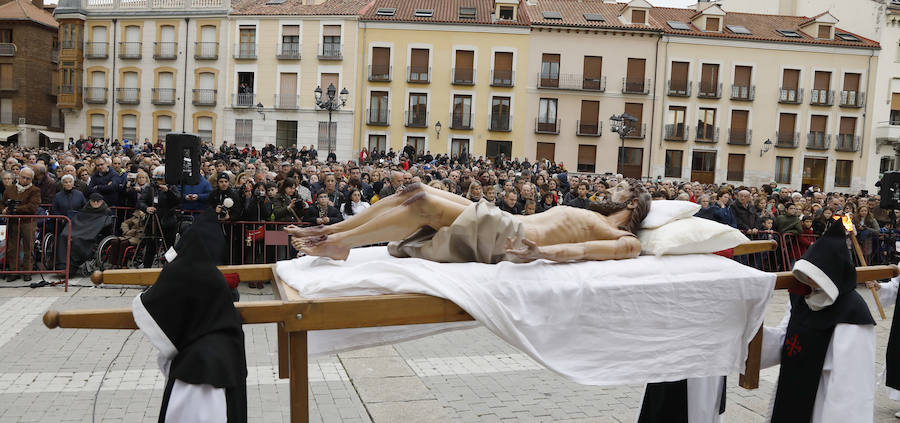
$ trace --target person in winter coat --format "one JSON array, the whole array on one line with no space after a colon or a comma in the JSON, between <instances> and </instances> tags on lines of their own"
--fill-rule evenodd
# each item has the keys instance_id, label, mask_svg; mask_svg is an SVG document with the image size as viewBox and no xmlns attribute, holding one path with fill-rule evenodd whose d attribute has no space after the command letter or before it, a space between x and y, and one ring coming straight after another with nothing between
<instances>
[{"instance_id":1,"label":"person in winter coat","mask_svg":"<svg viewBox=\"0 0 900 423\"><path fill-rule=\"evenodd\" d=\"M340 222L344 219L340 211L336 208L329 205L329 196L325 190L322 190L317 193L317 200L314 204L307 208L302 220L304 222L320 225L328 225Z\"/></svg>"},{"instance_id":2,"label":"person in winter coat","mask_svg":"<svg viewBox=\"0 0 900 423\"><path fill-rule=\"evenodd\" d=\"M52 202L51 211L51 215L69 216L70 213L81 209L87 204L85 197L79 190L75 189L75 178L71 175L67 174L62 177L61 186L62 190L55 194Z\"/></svg>"},{"instance_id":3,"label":"person in winter coat","mask_svg":"<svg viewBox=\"0 0 900 423\"><path fill-rule=\"evenodd\" d=\"M123 185L119 174L109 168L105 158L97 158L95 164L95 172L92 176L88 188L90 193L98 192L102 195L107 205L115 206L119 206L119 196L122 190Z\"/></svg>"},{"instance_id":4,"label":"person in winter coat","mask_svg":"<svg viewBox=\"0 0 900 423\"><path fill-rule=\"evenodd\" d=\"M202 210L204 209L212 189L207 179L201 178L199 183L195 185L185 185L182 199L183 201L183 210Z\"/></svg>"},{"instance_id":5,"label":"person in winter coat","mask_svg":"<svg viewBox=\"0 0 900 423\"><path fill-rule=\"evenodd\" d=\"M146 214L139 210L135 210L132 216L121 223L122 236L112 240L108 252L107 261L114 266L119 267L123 266L125 262L124 251L129 246L137 248L143 235L146 218Z\"/></svg>"}]
</instances>

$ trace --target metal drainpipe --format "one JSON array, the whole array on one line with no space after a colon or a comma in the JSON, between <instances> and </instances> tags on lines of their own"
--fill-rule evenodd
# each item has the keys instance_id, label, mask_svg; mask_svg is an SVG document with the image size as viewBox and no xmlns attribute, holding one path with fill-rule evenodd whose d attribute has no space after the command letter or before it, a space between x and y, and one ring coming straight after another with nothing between
<instances>
[{"instance_id":1,"label":"metal drainpipe","mask_svg":"<svg viewBox=\"0 0 900 423\"><path fill-rule=\"evenodd\" d=\"M116 102L115 94L116 84L116 80L117 54L116 50L117 42L117 19L112 19L113 27L112 31L113 35L112 51L113 59L112 74L110 79L111 83L111 96L112 96L110 117L111 123L109 133L112 135L108 138L115 139L115 130L117 129L115 124L116 120L115 114Z\"/></svg>"},{"instance_id":2,"label":"metal drainpipe","mask_svg":"<svg viewBox=\"0 0 900 423\"><path fill-rule=\"evenodd\" d=\"M365 22L361 22L363 30L363 35L362 46L364 50L361 67L362 67L362 72L357 72L359 80L357 95L364 95L364 92L368 75L367 74L366 67L368 50L367 45L367 27ZM358 161L359 153L365 144L364 126L365 124L365 97L359 97L362 98L361 106L361 110L353 110L358 114L359 128L360 128L358 142L359 140L358 150L355 155ZM359 75L363 75L360 78Z\"/></svg>"},{"instance_id":3,"label":"metal drainpipe","mask_svg":"<svg viewBox=\"0 0 900 423\"><path fill-rule=\"evenodd\" d=\"M182 101L183 105L182 120L182 132L187 132L186 127L186 106L188 94L187 95L188 67L188 60L189 32L189 24L190 18L185 16L186 27L185 28L185 38L184 61L183 90L183 97ZM215 140L212 141L215 143Z\"/></svg>"},{"instance_id":4,"label":"metal drainpipe","mask_svg":"<svg viewBox=\"0 0 900 423\"><path fill-rule=\"evenodd\" d=\"M648 158L648 167L647 178L652 180L651 170L652 172L652 150L653 152L652 143L652 136L654 132L655 124L655 118L657 94L657 90L654 88L653 92L651 114L651 127ZM654 63L655 67L654 72L654 86L659 84L658 76L659 70L658 62L659 46L662 39L662 35L661 34L657 41L654 59ZM624 162L623 167L624 169Z\"/></svg>"}]
</instances>

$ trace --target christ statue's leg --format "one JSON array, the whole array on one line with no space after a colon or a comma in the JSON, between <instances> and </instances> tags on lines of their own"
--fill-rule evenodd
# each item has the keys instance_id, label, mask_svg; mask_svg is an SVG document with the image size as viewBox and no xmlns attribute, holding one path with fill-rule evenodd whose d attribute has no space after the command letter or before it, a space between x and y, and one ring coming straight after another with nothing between
<instances>
[{"instance_id":1,"label":"christ statue's leg","mask_svg":"<svg viewBox=\"0 0 900 423\"><path fill-rule=\"evenodd\" d=\"M463 197L419 183L414 183L409 185L402 191L384 198L375 203L355 216L333 225L286 228L285 230L295 237L312 237L337 233L347 231L362 225L395 207L401 206L404 202L417 193L422 192L465 206L473 203Z\"/></svg>"},{"instance_id":2,"label":"christ statue's leg","mask_svg":"<svg viewBox=\"0 0 900 423\"><path fill-rule=\"evenodd\" d=\"M364 223L352 229L331 234L324 234L316 238L297 239L295 247L309 255L329 257L335 259L346 259L351 248L364 245L403 240L425 225L436 229L451 225L467 206L423 190L410 196L399 206L391 208L369 220L360 219Z\"/></svg>"}]
</instances>

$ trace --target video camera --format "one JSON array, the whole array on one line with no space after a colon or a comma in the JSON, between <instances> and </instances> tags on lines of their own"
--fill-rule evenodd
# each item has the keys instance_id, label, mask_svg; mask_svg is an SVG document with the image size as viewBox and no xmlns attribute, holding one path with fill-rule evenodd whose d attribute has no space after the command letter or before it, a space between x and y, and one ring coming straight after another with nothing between
<instances>
[{"instance_id":1,"label":"video camera","mask_svg":"<svg viewBox=\"0 0 900 423\"><path fill-rule=\"evenodd\" d=\"M226 197L223 201L217 215L220 220L226 218L230 210L234 205L234 201L231 197Z\"/></svg>"},{"instance_id":2,"label":"video camera","mask_svg":"<svg viewBox=\"0 0 900 423\"><path fill-rule=\"evenodd\" d=\"M7 199L5 202L5 206L7 210L7 214L16 214L16 208L18 205L23 203L23 201L19 200L11 199Z\"/></svg>"}]
</instances>

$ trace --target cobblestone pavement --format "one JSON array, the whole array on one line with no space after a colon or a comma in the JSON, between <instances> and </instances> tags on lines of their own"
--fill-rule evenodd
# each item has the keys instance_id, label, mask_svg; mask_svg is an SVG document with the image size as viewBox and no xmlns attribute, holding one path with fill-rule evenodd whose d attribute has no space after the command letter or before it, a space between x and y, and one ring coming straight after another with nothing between
<instances>
[{"instance_id":1,"label":"cobblestone pavement","mask_svg":"<svg viewBox=\"0 0 900 423\"><path fill-rule=\"evenodd\" d=\"M481 327L440 334L413 341L312 359L309 364L310 422L632 422L641 398L642 386L593 387L574 384L545 369ZM164 383L157 368L155 351L142 334L133 331L46 329L39 318L47 308L70 309L129 307L137 289L91 288L87 279L81 279L66 293L60 288L28 289L0 282L0 422L156 422ZM276 337L274 325L245 325L248 366L248 407L251 422L289 422L287 381L276 379ZM777 368L763 371L760 390L750 391L737 387L737 374L729 377L726 422L763 422L777 375ZM896 422L892 414L900 408L879 389L875 422ZM786 294L777 293L767 312L767 324L776 324L783 316ZM893 310L889 310L888 320L878 324L878 358L880 370ZM265 290L243 290L243 301L258 301L272 299L268 285ZM872 295L862 291L868 301Z\"/></svg>"}]
</instances>

